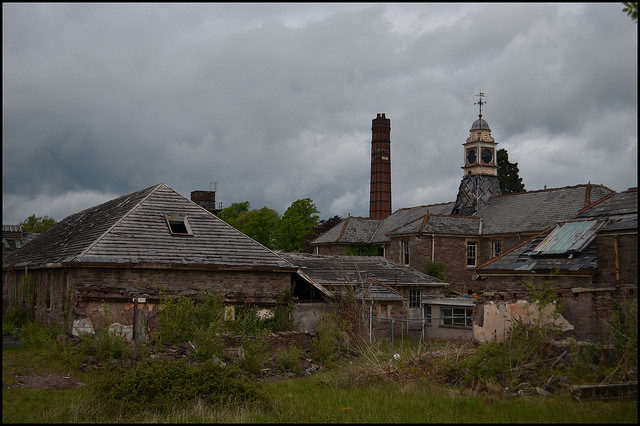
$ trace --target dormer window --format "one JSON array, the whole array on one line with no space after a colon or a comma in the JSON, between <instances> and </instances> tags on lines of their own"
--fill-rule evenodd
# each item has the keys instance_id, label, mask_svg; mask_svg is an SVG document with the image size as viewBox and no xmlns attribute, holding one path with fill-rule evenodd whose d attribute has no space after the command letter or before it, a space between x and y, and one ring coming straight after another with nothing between
<instances>
[{"instance_id":1,"label":"dormer window","mask_svg":"<svg viewBox=\"0 0 640 426\"><path fill-rule=\"evenodd\" d=\"M165 219L172 235L193 235L190 225L186 216L176 215L165 215Z\"/></svg>"}]
</instances>

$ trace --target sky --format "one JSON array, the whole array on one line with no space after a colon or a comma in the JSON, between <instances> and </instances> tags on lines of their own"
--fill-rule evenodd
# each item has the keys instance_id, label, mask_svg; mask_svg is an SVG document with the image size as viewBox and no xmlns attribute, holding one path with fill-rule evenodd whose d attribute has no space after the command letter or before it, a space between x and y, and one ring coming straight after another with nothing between
<instances>
[{"instance_id":1,"label":"sky","mask_svg":"<svg viewBox=\"0 0 640 426\"><path fill-rule=\"evenodd\" d=\"M109 200L163 182L189 199L190 192L216 186L216 198L224 207L247 199L255 209L266 205L282 214L295 199L312 198L322 217L369 216L371 120L383 112L391 121L392 209L454 201L462 177L463 145L478 114L477 93L486 94L483 114L497 143L518 165L526 190L594 183L620 192L637 185L637 23L625 14L621 3L482 4L478 3L327 3L55 4L3 3L2 56L3 61L2 170L3 224L15 224L32 214L59 219Z\"/></svg>"}]
</instances>

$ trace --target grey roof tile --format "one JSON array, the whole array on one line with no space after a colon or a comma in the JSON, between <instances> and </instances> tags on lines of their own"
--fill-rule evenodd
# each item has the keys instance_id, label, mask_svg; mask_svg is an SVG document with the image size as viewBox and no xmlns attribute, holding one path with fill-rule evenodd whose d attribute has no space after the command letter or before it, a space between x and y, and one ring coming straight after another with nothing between
<instances>
[{"instance_id":1,"label":"grey roof tile","mask_svg":"<svg viewBox=\"0 0 640 426\"><path fill-rule=\"evenodd\" d=\"M352 284L365 283L373 279L387 286L404 285L434 285L441 286L447 284L439 279L381 257L371 256L353 256L317 255L302 253L281 253L282 257L311 277L320 284L334 285L339 284Z\"/></svg>"},{"instance_id":2,"label":"grey roof tile","mask_svg":"<svg viewBox=\"0 0 640 426\"><path fill-rule=\"evenodd\" d=\"M12 262L17 266L33 266L48 263L70 262L87 263L120 263L127 264L150 263L181 265L198 265L271 268L276 269L290 267L286 261L270 250L230 226L206 210L187 199L164 184L159 184L69 216L15 253ZM164 215L175 215L186 216L194 235L175 235L170 232Z\"/></svg>"}]
</instances>

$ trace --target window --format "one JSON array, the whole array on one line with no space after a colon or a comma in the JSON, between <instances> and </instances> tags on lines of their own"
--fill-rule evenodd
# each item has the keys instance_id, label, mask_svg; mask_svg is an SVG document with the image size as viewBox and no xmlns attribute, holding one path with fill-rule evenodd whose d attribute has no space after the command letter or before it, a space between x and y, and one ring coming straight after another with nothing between
<instances>
[{"instance_id":1,"label":"window","mask_svg":"<svg viewBox=\"0 0 640 426\"><path fill-rule=\"evenodd\" d=\"M419 290L409 290L409 308L418 308L420 307L421 297L421 291Z\"/></svg>"},{"instance_id":2,"label":"window","mask_svg":"<svg viewBox=\"0 0 640 426\"><path fill-rule=\"evenodd\" d=\"M403 264L408 265L409 263L409 242L407 241L402 241L402 258Z\"/></svg>"},{"instance_id":3,"label":"window","mask_svg":"<svg viewBox=\"0 0 640 426\"><path fill-rule=\"evenodd\" d=\"M468 241L467 244L467 261L466 263L467 267L472 267L476 266L477 256L477 242Z\"/></svg>"},{"instance_id":4,"label":"window","mask_svg":"<svg viewBox=\"0 0 640 426\"><path fill-rule=\"evenodd\" d=\"M440 325L445 326L467 328L471 328L473 323L472 314L473 308L459 307L440 307Z\"/></svg>"},{"instance_id":5,"label":"window","mask_svg":"<svg viewBox=\"0 0 640 426\"><path fill-rule=\"evenodd\" d=\"M492 246L493 257L499 256L501 253L501 241L493 241Z\"/></svg>"},{"instance_id":6,"label":"window","mask_svg":"<svg viewBox=\"0 0 640 426\"><path fill-rule=\"evenodd\" d=\"M425 306L424 309L424 316L426 320L426 324L429 325L431 325L431 320L432 316L431 311L431 306Z\"/></svg>"},{"instance_id":7,"label":"window","mask_svg":"<svg viewBox=\"0 0 640 426\"><path fill-rule=\"evenodd\" d=\"M165 215L166 220L170 230L171 234L178 235L193 235L193 234L186 216L174 215Z\"/></svg>"}]
</instances>

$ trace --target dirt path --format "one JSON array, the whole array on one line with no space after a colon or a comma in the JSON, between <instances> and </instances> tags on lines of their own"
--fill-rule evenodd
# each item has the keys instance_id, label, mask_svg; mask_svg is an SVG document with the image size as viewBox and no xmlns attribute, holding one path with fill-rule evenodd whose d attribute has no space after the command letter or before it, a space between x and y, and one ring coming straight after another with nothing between
<instances>
[{"instance_id":1,"label":"dirt path","mask_svg":"<svg viewBox=\"0 0 640 426\"><path fill-rule=\"evenodd\" d=\"M85 383L71 376L67 376L59 374L46 374L44 375L11 375L16 379L17 384L10 387L20 387L29 389L46 390L59 390L77 388L83 386Z\"/></svg>"}]
</instances>

